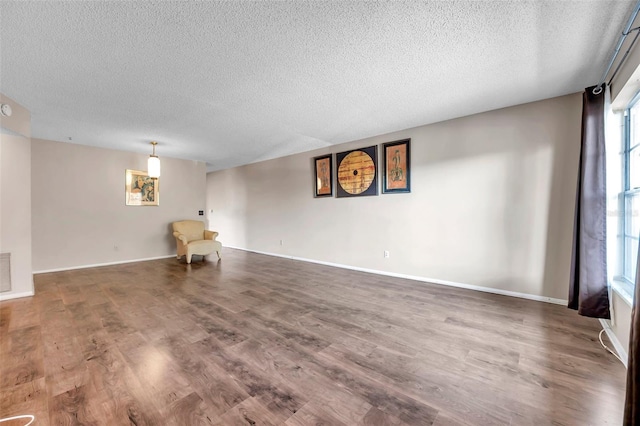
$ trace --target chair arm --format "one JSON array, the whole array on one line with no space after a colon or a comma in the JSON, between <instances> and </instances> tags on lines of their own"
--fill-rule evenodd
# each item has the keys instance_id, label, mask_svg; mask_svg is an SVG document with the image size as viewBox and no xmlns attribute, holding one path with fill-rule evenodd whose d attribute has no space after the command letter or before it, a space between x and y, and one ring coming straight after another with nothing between
<instances>
[{"instance_id":1,"label":"chair arm","mask_svg":"<svg viewBox=\"0 0 640 426\"><path fill-rule=\"evenodd\" d=\"M219 233L215 231L204 230L204 239L209 240L215 240L217 236Z\"/></svg>"},{"instance_id":2,"label":"chair arm","mask_svg":"<svg viewBox=\"0 0 640 426\"><path fill-rule=\"evenodd\" d=\"M185 245L189 244L188 243L187 237L184 235L176 231L174 231L173 234L174 237L179 240Z\"/></svg>"}]
</instances>

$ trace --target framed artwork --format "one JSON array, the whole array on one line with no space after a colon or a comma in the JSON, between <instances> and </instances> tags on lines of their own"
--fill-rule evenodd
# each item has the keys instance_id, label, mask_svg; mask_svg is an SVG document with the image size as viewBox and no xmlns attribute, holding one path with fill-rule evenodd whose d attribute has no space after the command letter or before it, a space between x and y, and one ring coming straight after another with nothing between
<instances>
[{"instance_id":1,"label":"framed artwork","mask_svg":"<svg viewBox=\"0 0 640 426\"><path fill-rule=\"evenodd\" d=\"M315 197L333 197L333 175L332 154L326 155L314 158L315 184Z\"/></svg>"},{"instance_id":2,"label":"framed artwork","mask_svg":"<svg viewBox=\"0 0 640 426\"><path fill-rule=\"evenodd\" d=\"M337 197L344 197L363 196L378 195L377 156L377 146L373 146L365 148L357 149L336 154L337 172L337 180L336 191Z\"/></svg>"},{"instance_id":3,"label":"framed artwork","mask_svg":"<svg viewBox=\"0 0 640 426\"><path fill-rule=\"evenodd\" d=\"M410 193L410 138L383 144L383 154L384 158L383 173L383 184L382 193Z\"/></svg>"},{"instance_id":4,"label":"framed artwork","mask_svg":"<svg viewBox=\"0 0 640 426\"><path fill-rule=\"evenodd\" d=\"M140 171L127 169L126 172L125 187L126 205L137 206L159 206L159 178L153 178L149 177L146 171Z\"/></svg>"}]
</instances>

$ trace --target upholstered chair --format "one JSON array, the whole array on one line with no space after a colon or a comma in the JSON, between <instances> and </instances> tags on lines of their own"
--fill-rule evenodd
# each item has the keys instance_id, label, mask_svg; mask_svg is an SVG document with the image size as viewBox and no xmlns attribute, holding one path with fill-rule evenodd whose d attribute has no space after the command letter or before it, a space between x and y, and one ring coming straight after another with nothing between
<instances>
[{"instance_id":1,"label":"upholstered chair","mask_svg":"<svg viewBox=\"0 0 640 426\"><path fill-rule=\"evenodd\" d=\"M191 264L192 254L205 256L210 254L215 251L219 259L221 258L222 245L216 238L219 232L205 230L204 222L193 220L186 220L182 221L173 222L173 235L176 239L177 247L177 257L179 260L182 256L186 256L186 263Z\"/></svg>"}]
</instances>

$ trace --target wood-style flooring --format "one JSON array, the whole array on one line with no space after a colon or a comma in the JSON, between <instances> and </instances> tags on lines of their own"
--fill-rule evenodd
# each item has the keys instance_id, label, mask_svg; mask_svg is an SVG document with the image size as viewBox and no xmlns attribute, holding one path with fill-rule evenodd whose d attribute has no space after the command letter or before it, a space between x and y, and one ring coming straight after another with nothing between
<instances>
[{"instance_id":1,"label":"wood-style flooring","mask_svg":"<svg viewBox=\"0 0 640 426\"><path fill-rule=\"evenodd\" d=\"M0 417L34 413L37 425L548 425L621 425L626 369L598 343L599 322L556 305L358 272L227 249L221 261L214 259L189 265L174 258L98 268L35 275L35 297L0 302Z\"/></svg>"}]
</instances>

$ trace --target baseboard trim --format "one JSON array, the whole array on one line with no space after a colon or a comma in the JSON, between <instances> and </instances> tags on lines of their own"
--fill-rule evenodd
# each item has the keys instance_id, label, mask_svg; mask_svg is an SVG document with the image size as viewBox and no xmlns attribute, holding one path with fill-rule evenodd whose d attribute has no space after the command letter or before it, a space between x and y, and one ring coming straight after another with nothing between
<instances>
[{"instance_id":1,"label":"baseboard trim","mask_svg":"<svg viewBox=\"0 0 640 426\"><path fill-rule=\"evenodd\" d=\"M158 256L156 257L144 258L112 262L101 263L97 264L82 265L69 267L50 269L37 271L33 271L33 275L46 273L66 271L73 270L90 268L123 264L156 260L169 258L177 256L173 253L172 255Z\"/></svg>"},{"instance_id":2,"label":"baseboard trim","mask_svg":"<svg viewBox=\"0 0 640 426\"><path fill-rule=\"evenodd\" d=\"M226 246L226 247L259 254L318 264L380 275L406 279L417 281L437 284L454 287L489 293L555 304L567 306L568 301L564 299L559 299L499 289L449 281L433 278L383 271L330 262L321 261L312 259L248 249L240 247Z\"/></svg>"},{"instance_id":3,"label":"baseboard trim","mask_svg":"<svg viewBox=\"0 0 640 426\"><path fill-rule=\"evenodd\" d=\"M608 323L606 319L599 319L600 322L607 336L613 345L615 350L620 358L626 369L628 366L628 353L622 345Z\"/></svg>"},{"instance_id":4,"label":"baseboard trim","mask_svg":"<svg viewBox=\"0 0 640 426\"><path fill-rule=\"evenodd\" d=\"M443 285L501 295L562 305L567 305L567 300L499 289L426 277L391 272L359 267L343 264L323 261L295 256L273 253L233 246L225 246L229 248L265 255L318 264L380 275L387 276ZM33 274L39 274L65 271L115 265L163 259L176 256L172 254L163 256L122 261L101 263L43 270L37 271L33 271ZM32 296L33 292L30 293L12 297L23 297ZM1 295L0 300L5 300Z\"/></svg>"},{"instance_id":5,"label":"baseboard trim","mask_svg":"<svg viewBox=\"0 0 640 426\"><path fill-rule=\"evenodd\" d=\"M16 293L12 294L5 294L7 295L0 294L0 301L2 301L20 298L29 297L34 296L34 292L32 289L32 291Z\"/></svg>"}]
</instances>

